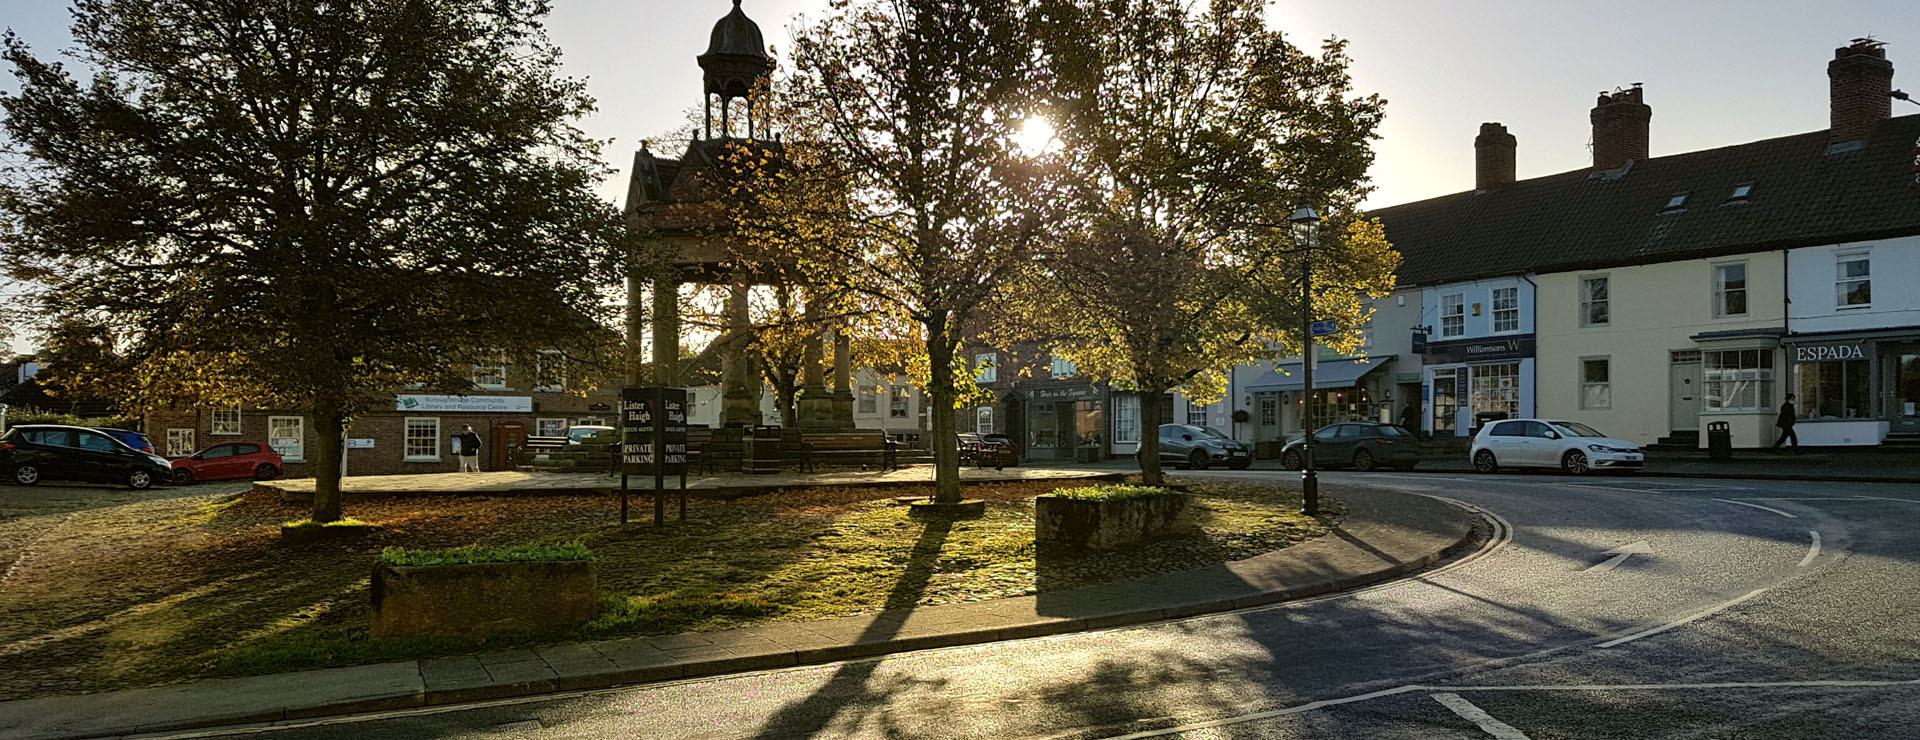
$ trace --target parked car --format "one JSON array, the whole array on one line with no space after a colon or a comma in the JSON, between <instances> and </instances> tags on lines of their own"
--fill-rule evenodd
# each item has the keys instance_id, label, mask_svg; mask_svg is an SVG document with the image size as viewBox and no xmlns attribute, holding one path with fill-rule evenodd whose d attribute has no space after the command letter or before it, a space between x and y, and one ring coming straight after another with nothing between
<instances>
[{"instance_id":1,"label":"parked car","mask_svg":"<svg viewBox=\"0 0 1920 740\"><path fill-rule=\"evenodd\" d=\"M973 465L979 467L992 467L999 469L1020 464L1018 450L1007 435L997 434L958 433L956 436L959 459L962 465Z\"/></svg>"},{"instance_id":2,"label":"parked car","mask_svg":"<svg viewBox=\"0 0 1920 740\"><path fill-rule=\"evenodd\" d=\"M270 480L278 477L285 471L282 456L263 444L256 442L226 442L211 446L190 456L174 460L172 464L172 481L177 485L187 485L201 481L251 478L255 480Z\"/></svg>"},{"instance_id":3,"label":"parked car","mask_svg":"<svg viewBox=\"0 0 1920 740\"><path fill-rule=\"evenodd\" d=\"M1505 467L1558 468L1575 475L1604 470L1641 470L1645 464L1645 452L1633 443L1607 436L1589 426L1576 422L1535 419L1496 421L1482 429L1473 441L1470 458L1476 471L1489 474Z\"/></svg>"},{"instance_id":4,"label":"parked car","mask_svg":"<svg viewBox=\"0 0 1920 740\"><path fill-rule=\"evenodd\" d=\"M31 485L52 480L118 483L138 490L171 481L171 467L164 458L139 451L109 435L93 429L72 426L35 424L14 426L0 437L0 472L5 472L5 481L21 485Z\"/></svg>"},{"instance_id":5,"label":"parked car","mask_svg":"<svg viewBox=\"0 0 1920 740\"><path fill-rule=\"evenodd\" d=\"M1238 470L1247 469L1252 463L1252 448L1216 430L1193 425L1165 424L1159 427L1159 455L1162 465L1171 464L1180 469L1205 469L1216 464Z\"/></svg>"},{"instance_id":6,"label":"parked car","mask_svg":"<svg viewBox=\"0 0 1920 740\"><path fill-rule=\"evenodd\" d=\"M568 445L580 445L588 443L593 437L605 435L605 442L616 441L613 435L617 432L614 427L608 426L575 426L568 428L566 435Z\"/></svg>"},{"instance_id":7,"label":"parked car","mask_svg":"<svg viewBox=\"0 0 1920 740\"><path fill-rule=\"evenodd\" d=\"M1313 433L1315 468L1351 467L1356 470L1367 471L1382 467L1389 468L1412 469L1420 462L1418 438L1403 427L1391 424L1360 422L1344 422L1325 426ZM1281 458L1283 467L1296 470L1301 468L1305 441L1303 437L1288 443L1282 450Z\"/></svg>"},{"instance_id":8,"label":"parked car","mask_svg":"<svg viewBox=\"0 0 1920 740\"><path fill-rule=\"evenodd\" d=\"M158 453L150 438L141 432L114 428L101 427L93 429L107 434L136 450L150 455Z\"/></svg>"}]
</instances>

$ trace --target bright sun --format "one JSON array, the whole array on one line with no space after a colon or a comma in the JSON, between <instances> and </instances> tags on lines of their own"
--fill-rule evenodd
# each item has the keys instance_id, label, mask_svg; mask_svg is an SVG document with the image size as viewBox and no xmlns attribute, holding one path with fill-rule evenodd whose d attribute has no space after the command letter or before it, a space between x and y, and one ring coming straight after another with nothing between
<instances>
[{"instance_id":1,"label":"bright sun","mask_svg":"<svg viewBox=\"0 0 1920 740\"><path fill-rule=\"evenodd\" d=\"M1032 156L1048 153L1058 150L1060 143L1056 137L1056 130L1049 118L1036 114L1025 119L1015 137L1015 142L1025 154Z\"/></svg>"}]
</instances>

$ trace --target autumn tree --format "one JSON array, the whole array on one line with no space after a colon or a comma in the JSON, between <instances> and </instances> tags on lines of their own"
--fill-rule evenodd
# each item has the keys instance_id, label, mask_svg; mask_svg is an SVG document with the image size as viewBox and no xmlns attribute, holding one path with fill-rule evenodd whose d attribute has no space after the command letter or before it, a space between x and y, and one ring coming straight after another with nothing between
<instances>
[{"instance_id":1,"label":"autumn tree","mask_svg":"<svg viewBox=\"0 0 1920 740\"><path fill-rule=\"evenodd\" d=\"M1038 70L1027 25L1029 5L1023 2L961 3L948 0L836 0L824 19L799 29L793 46L792 69L778 95L787 109L785 157L741 181L743 242L757 244L805 284L848 293L859 306L914 328L925 368L936 466L936 502L960 501L954 410L962 387L972 386L971 370L958 356L964 328L1030 254L1034 236L1046 222L1044 180L1016 144L1017 127L1029 114Z\"/></svg>"},{"instance_id":2,"label":"autumn tree","mask_svg":"<svg viewBox=\"0 0 1920 740\"><path fill-rule=\"evenodd\" d=\"M73 31L89 80L43 58L10 34L3 55L21 82L19 93L0 96L11 144L0 194L2 260L11 276L44 285L37 308L52 319L105 326L139 364L127 386L140 406L188 402L269 405L310 411L316 435L314 520L340 518L339 472L344 432L355 414L393 402L393 390L413 382L450 392L470 389L469 363L560 349L584 358L597 356L606 339L601 286L612 285L617 216L592 190L604 173L595 143L571 123L593 108L582 81L561 77L558 51L543 33L546 0L387 0L262 3L185 0L75 0Z\"/></svg>"},{"instance_id":3,"label":"autumn tree","mask_svg":"<svg viewBox=\"0 0 1920 740\"><path fill-rule=\"evenodd\" d=\"M1219 397L1227 368L1298 350L1298 277L1302 255L1285 230L1288 213L1307 202L1335 215L1314 263L1354 288L1316 295L1316 310L1350 328L1361 325L1362 304L1352 297L1388 290L1397 258L1376 228L1357 222L1352 207L1361 196L1383 102L1353 93L1343 44L1332 40L1313 56L1265 25L1260 0L1042 0L1036 34L1051 72L1051 112L1059 132L1059 151L1049 159L1071 174L1070 216L1061 220L1044 258L1021 274L1016 330L1052 337L1056 353L1073 360L1085 373L1141 395L1140 452L1143 476L1150 484L1162 483L1157 434L1163 394L1179 388L1195 398ZM1356 345L1357 333L1334 340Z\"/></svg>"}]
</instances>

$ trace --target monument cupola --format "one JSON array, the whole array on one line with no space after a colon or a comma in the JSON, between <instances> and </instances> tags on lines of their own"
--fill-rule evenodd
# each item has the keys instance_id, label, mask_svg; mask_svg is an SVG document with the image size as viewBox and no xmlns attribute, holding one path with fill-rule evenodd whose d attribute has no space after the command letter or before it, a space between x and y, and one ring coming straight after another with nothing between
<instances>
[{"instance_id":1,"label":"monument cupola","mask_svg":"<svg viewBox=\"0 0 1920 740\"><path fill-rule=\"evenodd\" d=\"M704 73L706 108L706 139L714 138L714 102L717 97L720 105L720 137L732 137L731 112L734 100L744 101L748 138L756 137L755 104L752 95L759 86L770 77L775 62L767 53L762 33L756 23L746 16L741 7L741 0L733 0L733 10L717 22L712 31L708 50L697 58Z\"/></svg>"}]
</instances>

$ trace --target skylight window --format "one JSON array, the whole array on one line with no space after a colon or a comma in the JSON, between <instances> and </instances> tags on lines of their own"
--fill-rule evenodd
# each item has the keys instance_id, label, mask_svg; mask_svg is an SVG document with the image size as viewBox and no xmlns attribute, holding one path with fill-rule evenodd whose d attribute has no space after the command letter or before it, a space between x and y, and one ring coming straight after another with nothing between
<instances>
[{"instance_id":1,"label":"skylight window","mask_svg":"<svg viewBox=\"0 0 1920 740\"><path fill-rule=\"evenodd\" d=\"M1688 197L1688 193L1679 193L1670 197L1662 211L1675 211L1684 209Z\"/></svg>"},{"instance_id":2,"label":"skylight window","mask_svg":"<svg viewBox=\"0 0 1920 740\"><path fill-rule=\"evenodd\" d=\"M1748 200L1753 189L1753 183L1742 183L1734 187L1728 199L1731 202L1738 202Z\"/></svg>"}]
</instances>

